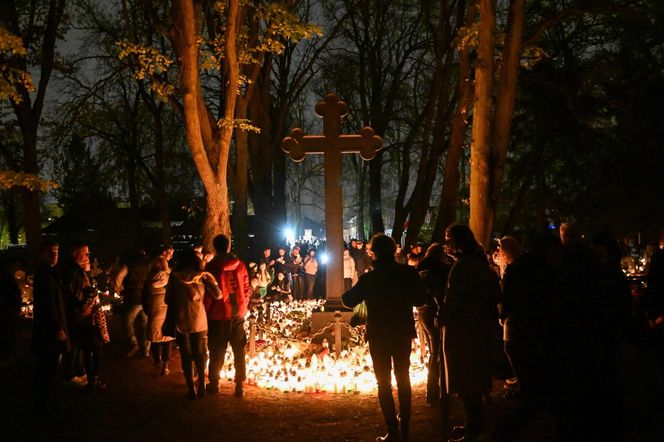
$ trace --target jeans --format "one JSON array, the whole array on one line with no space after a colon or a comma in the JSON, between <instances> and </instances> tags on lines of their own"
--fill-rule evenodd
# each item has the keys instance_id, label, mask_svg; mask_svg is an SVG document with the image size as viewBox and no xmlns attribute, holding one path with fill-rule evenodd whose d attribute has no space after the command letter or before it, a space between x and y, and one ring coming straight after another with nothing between
<instances>
[{"instance_id":1,"label":"jeans","mask_svg":"<svg viewBox=\"0 0 664 442\"><path fill-rule=\"evenodd\" d=\"M219 384L219 374L223 366L227 347L229 342L233 351L235 371L235 383L242 383L246 378L246 370L245 349L247 341L243 318L238 319L224 320L208 320L208 343L210 354L209 371L208 375L211 384L215 386Z\"/></svg>"},{"instance_id":2,"label":"jeans","mask_svg":"<svg viewBox=\"0 0 664 442\"><path fill-rule=\"evenodd\" d=\"M441 367L439 358L441 354L441 334L440 329L435 326L435 308L428 306L418 308L418 321L424 335L429 352L429 360L427 364L428 371L427 386L427 400L435 400L440 397L441 385Z\"/></svg>"},{"instance_id":3,"label":"jeans","mask_svg":"<svg viewBox=\"0 0 664 442\"><path fill-rule=\"evenodd\" d=\"M148 319L141 304L129 306L126 314L125 325L127 335L130 346L136 346L140 344L141 350L146 351L148 350L146 336ZM135 325L137 318L140 324L140 335L137 339Z\"/></svg>"},{"instance_id":4,"label":"jeans","mask_svg":"<svg viewBox=\"0 0 664 442\"><path fill-rule=\"evenodd\" d=\"M292 282L293 280L292 288L293 298L297 300L305 299L304 298L305 295L304 290L303 277L297 274L292 274Z\"/></svg>"},{"instance_id":5,"label":"jeans","mask_svg":"<svg viewBox=\"0 0 664 442\"><path fill-rule=\"evenodd\" d=\"M316 274L310 274L306 273L304 277L305 277L305 299L314 299L314 287L316 278Z\"/></svg>"},{"instance_id":6,"label":"jeans","mask_svg":"<svg viewBox=\"0 0 664 442\"><path fill-rule=\"evenodd\" d=\"M171 348L171 341L167 341L165 342L154 342L150 345L150 349L153 357L156 363L165 362L169 362L170 358Z\"/></svg>"},{"instance_id":7,"label":"jeans","mask_svg":"<svg viewBox=\"0 0 664 442\"><path fill-rule=\"evenodd\" d=\"M99 372L101 361L101 353L103 345L102 339L96 327L92 326L87 326L82 328L80 338L80 348L83 358L83 362L88 378L88 382L99 377Z\"/></svg>"},{"instance_id":8,"label":"jeans","mask_svg":"<svg viewBox=\"0 0 664 442\"><path fill-rule=\"evenodd\" d=\"M404 339L387 342L374 340L369 342L369 347L378 386L378 398L387 428L389 433L396 433L398 429L398 423L396 415L395 404L392 394L391 378L392 362L394 366L394 372L397 384L400 414L402 421L410 420L412 395L409 373L411 346L411 339Z\"/></svg>"},{"instance_id":9,"label":"jeans","mask_svg":"<svg viewBox=\"0 0 664 442\"><path fill-rule=\"evenodd\" d=\"M191 393L194 391L194 378L193 365L196 369L199 389L204 388L206 355L205 354L205 332L189 333L182 334L177 332L177 340L180 351L182 367L186 383Z\"/></svg>"},{"instance_id":10,"label":"jeans","mask_svg":"<svg viewBox=\"0 0 664 442\"><path fill-rule=\"evenodd\" d=\"M61 351L54 347L53 348L45 349L38 352L35 357L34 376L33 378L35 391L35 401L46 401L51 399L52 389L54 385L58 370Z\"/></svg>"}]
</instances>

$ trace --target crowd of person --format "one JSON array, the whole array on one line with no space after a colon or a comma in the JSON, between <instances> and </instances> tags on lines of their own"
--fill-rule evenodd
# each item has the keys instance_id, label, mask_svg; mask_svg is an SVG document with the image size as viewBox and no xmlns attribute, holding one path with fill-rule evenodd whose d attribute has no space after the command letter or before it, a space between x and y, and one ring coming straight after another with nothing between
<instances>
[{"instance_id":1,"label":"crowd of person","mask_svg":"<svg viewBox=\"0 0 664 442\"><path fill-rule=\"evenodd\" d=\"M482 434L490 440L515 440L519 431L543 412L553 417L557 441L622 440L621 372L623 340L627 332L646 327L651 336L660 336L664 330L664 250L661 243L650 264L645 295L642 304L645 317L640 321L635 318L631 288L620 266L621 251L616 241L602 233L586 239L572 224L563 223L559 235L543 234L531 242L525 254L517 239L508 236L500 239L495 250L487 251L480 246L467 226L455 225L447 229L444 243L432 243L423 256L420 245L405 253L389 237L376 235L370 244L374 270L361 277L343 296L343 302L351 308L365 301L367 309L367 335L379 388L378 395L388 432L379 441L408 440L411 395L408 371L410 343L415 331L411 310L417 307L417 323L429 350L427 403L440 407L441 436L452 441L474 440ZM501 360L507 362L509 388L519 399L517 406L488 432L484 406L493 385L492 380ZM457 395L465 407L464 425L450 426L450 395ZM393 366L400 409L396 412L390 381L390 371ZM418 269L419 283L408 266Z\"/></svg>"},{"instance_id":2,"label":"crowd of person","mask_svg":"<svg viewBox=\"0 0 664 442\"><path fill-rule=\"evenodd\" d=\"M137 250L115 273L112 286L122 297L123 321L128 347L127 357L152 355L158 372L163 376L168 375L172 343L177 341L187 390L187 398L194 399L219 392L219 375L229 343L234 353L236 389L235 396L240 398L244 395L246 337L244 319L251 294L248 271L244 263L230 253L230 239L220 234L212 241L216 252L208 258L194 248L175 253L172 247L166 245L157 256L149 258L143 250ZM111 340L105 314L90 277L90 250L86 243L74 244L70 259L59 262L59 243L47 239L40 244L40 262L33 277L33 326L32 345L35 358L34 381L36 410L47 411L58 405L53 396L53 387L60 371L65 381L84 386L88 390L103 390L107 387L100 377L103 345ZM209 356L209 383L205 382Z\"/></svg>"},{"instance_id":3,"label":"crowd of person","mask_svg":"<svg viewBox=\"0 0 664 442\"><path fill-rule=\"evenodd\" d=\"M366 310L366 333L378 386L378 397L388 433L376 440L409 440L412 391L408 373L412 339L417 335L425 341L429 353L426 403L440 408L441 435L457 441L472 440L487 432L485 406L497 365L506 360L508 383L520 400L514 410L491 430L491 440L513 440L515 434L541 412L553 415L559 440L621 440L621 403L620 380L622 340L633 324L633 302L629 285L620 266L621 252L617 243L604 234L585 239L572 224L562 224L558 235L542 234L524 248L514 237L502 237L493 251L484 250L466 225L454 225L447 229L444 241L402 249L392 238L378 233L369 243L351 239L343 251L344 304L351 308L363 305ZM284 302L319 298L323 265L315 248L305 244L263 250L260 258L247 264L230 253L231 239L221 234L213 240L214 253L207 253L199 246L176 252L168 245L152 258L139 249L113 272L112 288L121 295L128 356L152 356L158 374L168 376L173 343L178 343L188 398L195 399L219 393L220 374L228 345L232 348L235 371L235 397L244 396L246 331L244 322L252 299ZM107 388L99 374L104 344L110 341L106 318L90 277L90 249L86 243L77 243L61 263L58 243L48 239L39 244L40 261L33 278L33 337L35 398L38 409L49 410L56 405L52 389L60 371L66 381L80 384L92 392ZM661 244L653 256L648 273L644 325L656 335L664 332L664 249ZM458 395L465 409L464 425L450 425L450 396ZM398 412L392 395L391 370L397 382ZM0 277L5 292L15 288L4 273ZM664 356L661 365L664 380Z\"/></svg>"}]
</instances>

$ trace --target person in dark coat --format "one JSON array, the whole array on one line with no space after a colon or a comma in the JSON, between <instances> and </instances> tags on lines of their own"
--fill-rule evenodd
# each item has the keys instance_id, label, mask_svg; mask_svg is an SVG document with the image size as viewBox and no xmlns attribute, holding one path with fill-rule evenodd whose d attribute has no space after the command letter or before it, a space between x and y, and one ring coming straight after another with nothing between
<instances>
[{"instance_id":1,"label":"person in dark coat","mask_svg":"<svg viewBox=\"0 0 664 442\"><path fill-rule=\"evenodd\" d=\"M41 409L49 409L52 405L52 388L58 369L60 356L67 351L69 344L67 322L57 268L59 252L59 246L57 242L50 240L44 240L39 246L40 262L33 277L33 322L32 349L35 356L34 381L35 393L35 405Z\"/></svg>"},{"instance_id":2,"label":"person in dark coat","mask_svg":"<svg viewBox=\"0 0 664 442\"><path fill-rule=\"evenodd\" d=\"M455 262L450 272L440 317L443 333L443 347L446 375L446 389L448 394L458 394L463 402L466 414L465 436L460 440L473 440L483 431L484 419L482 396L490 392L492 385L490 369L492 346L497 345L494 331L498 320L497 305L500 289L498 275L490 268L481 246L477 243L471 230L465 225L453 225L446 230L446 245Z\"/></svg>"},{"instance_id":3,"label":"person in dark coat","mask_svg":"<svg viewBox=\"0 0 664 442\"><path fill-rule=\"evenodd\" d=\"M4 257L3 261L0 265L0 362L8 361L10 365L13 365L15 358L15 353L19 339L18 332L18 326L21 312L22 300L22 294L17 280L15 275L20 266L20 261L8 257Z\"/></svg>"},{"instance_id":4,"label":"person in dark coat","mask_svg":"<svg viewBox=\"0 0 664 442\"><path fill-rule=\"evenodd\" d=\"M623 370L623 344L631 314L631 292L629 284L620 266L621 252L617 240L605 233L599 233L593 236L590 247L598 261L599 271L599 291L595 312L599 320L594 334L592 354L595 367L593 380L594 400L594 438L605 441L623 441L622 411L623 407L622 394L623 388L621 374Z\"/></svg>"},{"instance_id":5,"label":"person in dark coat","mask_svg":"<svg viewBox=\"0 0 664 442\"><path fill-rule=\"evenodd\" d=\"M607 309L611 296L603 293L602 271L596 255L573 224L562 224L560 230L563 247L562 258L557 280L557 308L553 313L559 320L554 331L557 342L555 358L556 365L554 393L556 428L558 440L606 440L603 429L598 422L605 422L600 412L604 407L601 397L606 393L602 391L602 379L607 368L600 364L609 350L607 346L608 342L604 335L608 320Z\"/></svg>"},{"instance_id":6,"label":"person in dark coat","mask_svg":"<svg viewBox=\"0 0 664 442\"><path fill-rule=\"evenodd\" d=\"M429 353L427 387L426 399L428 404L434 404L440 399L441 383L441 367L440 350L441 346L440 333L437 318L440 304L442 304L444 292L450 268L445 261L445 255L443 247L440 243L433 243L428 248L423 258L419 263L417 269L424 282L427 294L425 304L417 309L419 325L424 333Z\"/></svg>"},{"instance_id":7,"label":"person in dark coat","mask_svg":"<svg viewBox=\"0 0 664 442\"><path fill-rule=\"evenodd\" d=\"M352 308L365 301L367 308L367 320L366 337L368 341L378 387L378 396L388 432L385 436L377 438L378 441L389 441L403 439L408 439L411 410L411 392L409 369L412 338L416 336L413 307L422 305L425 300L425 288L416 270L406 265L396 263L394 258L396 245L391 238L382 234L376 234L371 241L371 248L374 261L373 270L360 276L357 284L342 296L343 304ZM399 403L399 418L397 418L391 383L392 363L397 383Z\"/></svg>"},{"instance_id":8,"label":"person in dark coat","mask_svg":"<svg viewBox=\"0 0 664 442\"><path fill-rule=\"evenodd\" d=\"M67 322L69 348L63 357L63 376L65 380L72 381L77 384L81 384L84 380L85 371L83 367L80 345L82 332L81 325L77 319L77 314L86 299L84 290L92 285L86 272L90 270L89 247L85 242L77 242L72 248L72 254L68 262L63 263L59 269L61 288Z\"/></svg>"},{"instance_id":9,"label":"person in dark coat","mask_svg":"<svg viewBox=\"0 0 664 442\"><path fill-rule=\"evenodd\" d=\"M355 261L355 268L357 272L358 277L367 272L371 270L371 258L368 253L363 242L358 240L356 243L356 248L355 255L352 255ZM396 248L395 251L396 254Z\"/></svg>"},{"instance_id":10,"label":"person in dark coat","mask_svg":"<svg viewBox=\"0 0 664 442\"><path fill-rule=\"evenodd\" d=\"M519 401L512 411L505 416L497 426L491 440L513 441L519 430L530 423L541 412L551 412L551 380L556 376L552 368L554 363L553 352L555 343L554 324L559 318L552 314L556 310L557 280L562 250L562 244L558 238L549 234L544 234L535 239L528 253L521 256L506 267L503 277L503 291L500 307L500 315L503 322L505 343L509 343L509 354L514 373L519 381Z\"/></svg>"}]
</instances>

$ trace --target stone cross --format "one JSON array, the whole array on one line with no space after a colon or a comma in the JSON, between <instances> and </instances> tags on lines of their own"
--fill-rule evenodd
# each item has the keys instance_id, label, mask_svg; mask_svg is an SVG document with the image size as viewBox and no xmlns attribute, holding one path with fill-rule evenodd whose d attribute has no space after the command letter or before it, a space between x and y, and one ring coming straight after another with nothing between
<instances>
[{"instance_id":1,"label":"stone cross","mask_svg":"<svg viewBox=\"0 0 664 442\"><path fill-rule=\"evenodd\" d=\"M342 182L342 153L359 153L364 160L371 160L382 147L382 138L377 135L371 127L364 127L359 134L341 135L341 119L348 114L348 105L330 92L315 107L317 115L323 118L324 135L305 135L303 130L298 128L292 130L290 135L282 140L282 149L296 162L302 161L307 154L324 154L325 212L326 245L329 258L326 275L326 306L341 307L341 296L344 292L343 275L343 213Z\"/></svg>"}]
</instances>

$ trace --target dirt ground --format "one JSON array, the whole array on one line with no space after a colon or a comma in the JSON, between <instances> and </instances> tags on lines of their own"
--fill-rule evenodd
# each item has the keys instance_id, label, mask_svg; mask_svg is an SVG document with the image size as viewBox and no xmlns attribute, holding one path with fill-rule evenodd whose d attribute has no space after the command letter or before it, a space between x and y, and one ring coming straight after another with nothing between
<instances>
[{"instance_id":1,"label":"dirt ground","mask_svg":"<svg viewBox=\"0 0 664 442\"><path fill-rule=\"evenodd\" d=\"M229 382L222 384L221 394L193 401L184 398L186 390L176 351L170 376L159 376L152 360L144 357L126 358L122 339L116 338L103 349L102 377L108 385L107 391L88 392L72 385L60 385L57 390L60 406L57 412L35 415L32 408L31 367L29 349L30 322L25 320L21 329L21 344L14 367L2 367L1 399L3 406L0 441L107 441L373 441L385 432L375 394L327 394L285 393L246 386L244 399L233 398L233 384ZM628 430L625 440L664 441L664 402L647 381L652 372L632 372L639 382L635 383L626 402ZM440 441L438 409L426 405L424 387L414 387L411 433L413 441ZM518 440L547 442L554 440L551 420L544 415L523 432ZM502 382L497 381L487 413L494 422L514 406L515 400L502 398ZM459 404L454 402L453 423L462 423ZM113 336L122 336L118 328L118 317L111 321ZM634 353L631 357L643 359L644 353Z\"/></svg>"}]
</instances>

